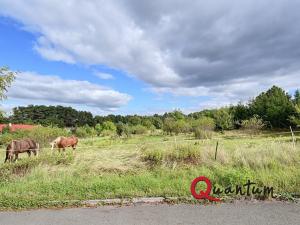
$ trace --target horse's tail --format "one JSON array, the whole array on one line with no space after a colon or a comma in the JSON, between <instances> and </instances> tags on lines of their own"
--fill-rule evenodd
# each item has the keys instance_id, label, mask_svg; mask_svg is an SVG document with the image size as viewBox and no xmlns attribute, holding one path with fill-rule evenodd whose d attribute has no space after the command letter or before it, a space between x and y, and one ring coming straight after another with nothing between
<instances>
[{"instance_id":1,"label":"horse's tail","mask_svg":"<svg viewBox=\"0 0 300 225\"><path fill-rule=\"evenodd\" d=\"M10 151L9 153L10 149L12 150L13 145L13 141L7 146L6 151L6 157L4 163L6 163L10 158Z\"/></svg>"},{"instance_id":2,"label":"horse's tail","mask_svg":"<svg viewBox=\"0 0 300 225\"><path fill-rule=\"evenodd\" d=\"M9 157L9 152L7 150L6 155L6 157L4 163L6 163Z\"/></svg>"}]
</instances>

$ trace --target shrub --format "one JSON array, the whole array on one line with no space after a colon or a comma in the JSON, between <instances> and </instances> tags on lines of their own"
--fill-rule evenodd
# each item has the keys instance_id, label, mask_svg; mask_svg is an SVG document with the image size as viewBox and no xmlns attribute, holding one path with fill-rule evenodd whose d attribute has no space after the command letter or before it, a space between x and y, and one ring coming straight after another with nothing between
<instances>
[{"instance_id":1,"label":"shrub","mask_svg":"<svg viewBox=\"0 0 300 225\"><path fill-rule=\"evenodd\" d=\"M166 117L168 118L165 118L163 125L163 131L167 133L168 134L172 134L172 133L174 129L175 119L170 117Z\"/></svg>"},{"instance_id":2,"label":"shrub","mask_svg":"<svg viewBox=\"0 0 300 225\"><path fill-rule=\"evenodd\" d=\"M180 146L172 147L166 150L156 149L147 150L142 152L142 159L145 161L155 165L162 164L170 164L168 165L175 163L192 163L194 164L200 162L201 158L201 153L199 149L199 146L191 145L178 145Z\"/></svg>"},{"instance_id":3,"label":"shrub","mask_svg":"<svg viewBox=\"0 0 300 225\"><path fill-rule=\"evenodd\" d=\"M260 119L256 114L255 116L251 118L248 120L244 120L242 121L241 128L246 131L254 134L259 133L265 126L265 125L262 119Z\"/></svg>"},{"instance_id":4,"label":"shrub","mask_svg":"<svg viewBox=\"0 0 300 225\"><path fill-rule=\"evenodd\" d=\"M150 129L153 125L150 119L143 119L142 121L142 125L148 129Z\"/></svg>"},{"instance_id":5,"label":"shrub","mask_svg":"<svg viewBox=\"0 0 300 225\"><path fill-rule=\"evenodd\" d=\"M95 127L95 129L97 136L101 136L100 135L102 131L102 126L100 124L96 124Z\"/></svg>"},{"instance_id":6,"label":"shrub","mask_svg":"<svg viewBox=\"0 0 300 225\"><path fill-rule=\"evenodd\" d=\"M195 129L194 127L194 135L196 139L211 139L212 137L212 131L208 130L205 130L200 127L196 127Z\"/></svg>"},{"instance_id":7,"label":"shrub","mask_svg":"<svg viewBox=\"0 0 300 225\"><path fill-rule=\"evenodd\" d=\"M5 126L2 130L2 134L10 133L10 131L9 126Z\"/></svg>"},{"instance_id":8,"label":"shrub","mask_svg":"<svg viewBox=\"0 0 300 225\"><path fill-rule=\"evenodd\" d=\"M85 125L84 128L85 128L87 133L89 137L93 137L97 135L97 133L95 129L94 128L87 125Z\"/></svg>"},{"instance_id":9,"label":"shrub","mask_svg":"<svg viewBox=\"0 0 300 225\"><path fill-rule=\"evenodd\" d=\"M95 131L98 137L101 133L102 136L112 136L116 133L116 129L117 129L114 123L110 121L106 121L101 124L103 125L97 124L96 123L95 130Z\"/></svg>"},{"instance_id":10,"label":"shrub","mask_svg":"<svg viewBox=\"0 0 300 225\"><path fill-rule=\"evenodd\" d=\"M143 152L142 159L145 161L150 163L151 164L156 164L154 165L161 164L163 161L163 154L161 150L153 149L151 150L147 150Z\"/></svg>"},{"instance_id":11,"label":"shrub","mask_svg":"<svg viewBox=\"0 0 300 225\"><path fill-rule=\"evenodd\" d=\"M108 130L114 132L116 131L116 127L114 123L110 121L105 121L102 125L102 130Z\"/></svg>"},{"instance_id":12,"label":"shrub","mask_svg":"<svg viewBox=\"0 0 300 225\"><path fill-rule=\"evenodd\" d=\"M213 119L208 117L200 117L200 118L192 122L193 131L195 138L200 139L208 139L212 137L212 132L215 128L215 123Z\"/></svg>"},{"instance_id":13,"label":"shrub","mask_svg":"<svg viewBox=\"0 0 300 225\"><path fill-rule=\"evenodd\" d=\"M177 120L171 117L169 117L164 120L163 131L167 133L168 134L173 134L173 133L177 135L180 133L185 133L189 132L190 128L188 123L184 120L183 119Z\"/></svg>"},{"instance_id":14,"label":"shrub","mask_svg":"<svg viewBox=\"0 0 300 225\"><path fill-rule=\"evenodd\" d=\"M222 108L218 110L217 111L214 115L215 123L216 121L216 127L221 130L229 130L234 128L234 123L232 114L229 112L228 108Z\"/></svg>"},{"instance_id":15,"label":"shrub","mask_svg":"<svg viewBox=\"0 0 300 225\"><path fill-rule=\"evenodd\" d=\"M118 136L120 136L124 135L128 137L130 135L130 131L128 125L121 122L119 122L116 127L116 131Z\"/></svg>"},{"instance_id":16,"label":"shrub","mask_svg":"<svg viewBox=\"0 0 300 225\"><path fill-rule=\"evenodd\" d=\"M190 131L190 127L188 123L184 120L179 120L175 122L174 133L178 135L180 133L188 133Z\"/></svg>"},{"instance_id":17,"label":"shrub","mask_svg":"<svg viewBox=\"0 0 300 225\"><path fill-rule=\"evenodd\" d=\"M176 146L175 148L168 151L165 154L164 160L167 162L171 162L171 163L175 162L190 163L196 163L200 160L201 154L200 156L200 152L197 146L189 145L178 145L180 146Z\"/></svg>"},{"instance_id":18,"label":"shrub","mask_svg":"<svg viewBox=\"0 0 300 225\"><path fill-rule=\"evenodd\" d=\"M200 128L204 130L214 131L212 130L214 130L216 125L214 119L213 119L209 117L204 117L204 116L192 122L192 127L195 128Z\"/></svg>"},{"instance_id":19,"label":"shrub","mask_svg":"<svg viewBox=\"0 0 300 225\"><path fill-rule=\"evenodd\" d=\"M139 125L135 125L137 126L132 126L130 129L132 134L145 134L149 131L148 130L145 126Z\"/></svg>"},{"instance_id":20,"label":"shrub","mask_svg":"<svg viewBox=\"0 0 300 225\"><path fill-rule=\"evenodd\" d=\"M87 125L84 125L86 126L76 128L75 133L76 136L81 138L92 137L97 135L97 131L94 128Z\"/></svg>"},{"instance_id":21,"label":"shrub","mask_svg":"<svg viewBox=\"0 0 300 225\"><path fill-rule=\"evenodd\" d=\"M163 127L163 122L161 118L157 117L153 117L152 122L156 129L162 129Z\"/></svg>"},{"instance_id":22,"label":"shrub","mask_svg":"<svg viewBox=\"0 0 300 225\"><path fill-rule=\"evenodd\" d=\"M87 131L84 127L79 127L77 128L76 129L75 134L77 137L84 138L89 136L88 132Z\"/></svg>"}]
</instances>

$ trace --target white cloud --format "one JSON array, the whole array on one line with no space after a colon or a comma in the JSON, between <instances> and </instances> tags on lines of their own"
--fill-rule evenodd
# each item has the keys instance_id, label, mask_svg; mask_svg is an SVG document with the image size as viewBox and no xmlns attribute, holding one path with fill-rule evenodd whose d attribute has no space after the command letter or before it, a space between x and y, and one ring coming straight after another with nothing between
<instances>
[{"instance_id":1,"label":"white cloud","mask_svg":"<svg viewBox=\"0 0 300 225\"><path fill-rule=\"evenodd\" d=\"M282 72L275 73L269 76L243 78L232 80L231 83L225 84L219 84L209 88L203 87L193 87L185 88L187 87L168 88L162 87L152 88L148 89L148 90L156 93L162 95L167 93L171 93L176 96L184 96L197 97L204 96L208 98L208 100L203 100L196 106L191 109L186 109L186 112L196 111L208 108L218 108L223 106L227 106L231 104L235 104L240 101L245 103L255 97L263 91L265 91L272 86L276 85L285 89L286 90L294 90L299 89L300 85L300 80L299 78L300 70L290 74L285 74Z\"/></svg>"},{"instance_id":2,"label":"white cloud","mask_svg":"<svg viewBox=\"0 0 300 225\"><path fill-rule=\"evenodd\" d=\"M94 71L94 75L101 79L105 80L114 79L114 76L112 74L96 71Z\"/></svg>"},{"instance_id":3,"label":"white cloud","mask_svg":"<svg viewBox=\"0 0 300 225\"><path fill-rule=\"evenodd\" d=\"M31 72L23 72L18 75L16 80L8 91L7 95L9 99L28 99L32 105L32 102L39 102L66 104L75 104L79 106L92 107L105 111L116 110L120 107L127 104L131 97L127 94L121 93L112 89L91 83L87 81L69 80L64 80L57 76L41 75Z\"/></svg>"},{"instance_id":4,"label":"white cloud","mask_svg":"<svg viewBox=\"0 0 300 225\"><path fill-rule=\"evenodd\" d=\"M62 61L67 63L71 63L71 64L75 63L75 61L71 54L68 54L66 50L63 49L56 46L51 46L51 44L43 37L39 37L41 38L38 38L36 45L35 43L34 49L43 57L49 60L58 61Z\"/></svg>"},{"instance_id":5,"label":"white cloud","mask_svg":"<svg viewBox=\"0 0 300 225\"><path fill-rule=\"evenodd\" d=\"M62 1L58 0L46 1L33 0L23 1L0 0L0 14L14 18L23 23L25 29L36 34L37 38L34 48L43 57L50 60L63 61L69 63L82 63L88 65L104 65L121 70L146 82L154 92L191 96L210 96L214 98L221 96L224 102L236 101L247 98L272 85L278 83L281 87L292 88L299 84L291 80L300 69L299 57L300 53L300 26L299 1L283 0L242 1L228 0L209 1L169 0L160 1L120 0L101 1L95 0L74 0Z\"/></svg>"},{"instance_id":6,"label":"white cloud","mask_svg":"<svg viewBox=\"0 0 300 225\"><path fill-rule=\"evenodd\" d=\"M165 63L165 59L166 55L162 53L158 46L151 40L142 28L135 23L118 1L60 1L56 0L50 1L44 1L32 0L25 2L0 0L0 13L14 18L22 22L27 30L38 33L38 38L35 45L35 49L44 57L50 60L56 60L71 63L76 62L91 65L102 64L123 70L130 75L138 77L150 83L163 84L170 84L175 83L179 80L179 76Z\"/></svg>"}]
</instances>

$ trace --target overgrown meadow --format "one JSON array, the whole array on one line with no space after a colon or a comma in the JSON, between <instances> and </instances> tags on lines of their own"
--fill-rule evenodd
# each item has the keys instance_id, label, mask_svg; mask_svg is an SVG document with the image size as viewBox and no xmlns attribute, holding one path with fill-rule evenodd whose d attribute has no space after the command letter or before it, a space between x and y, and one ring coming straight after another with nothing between
<instances>
[{"instance_id":1,"label":"overgrown meadow","mask_svg":"<svg viewBox=\"0 0 300 225\"><path fill-rule=\"evenodd\" d=\"M205 176L211 179L214 186L223 188L244 184L249 180L256 183L256 187L273 187L275 197L279 199L291 199L300 195L300 146L298 142L300 121L300 90L296 91L293 98L281 88L274 86L247 103L223 108L191 113L187 115L178 110L160 115L146 116L130 115L124 116L118 115L94 116L88 112L75 110L70 107L56 106L30 106L14 108L12 116L0 118L3 123L36 124L33 130L19 130L11 133L7 126L0 136L1 151L0 156L4 162L5 147L13 139L31 138L38 142L42 148L38 157L27 158L25 153L17 162L9 164L0 163L0 209L32 208L71 205L76 205L79 200L111 198L126 198L151 196L176 197L183 199L191 199L190 186L193 179L199 176ZM78 148L74 151L69 149L61 154L56 150L51 152L49 142L60 136L70 136L75 135L80 138ZM242 197L234 194L220 195L224 199ZM261 200L261 196L250 196ZM196 189L205 188L203 184Z\"/></svg>"},{"instance_id":2,"label":"overgrown meadow","mask_svg":"<svg viewBox=\"0 0 300 225\"><path fill-rule=\"evenodd\" d=\"M77 202L65 202L69 200L78 200L112 198L127 198L143 196L155 196L191 198L190 187L191 181L195 178L202 175L209 177L214 185L225 187L232 185L243 184L249 179L259 186L273 186L275 195L285 198L290 198L299 194L300 180L300 145L292 143L290 134L286 133L262 132L255 134L244 131L227 131L223 132L207 131L209 135L200 136L190 133L174 135L168 135L161 130L157 130L142 134L132 134L128 136L105 135L101 136L94 135L80 139L78 148L74 151L68 148L64 154L57 151L51 151L47 142L59 135L70 135L65 129L40 127L31 131L25 131L2 135L0 140L4 146L1 150L0 158L4 160L4 147L6 142L13 138L26 136L38 139L42 144L42 148L38 157L28 158L27 154L21 155L21 159L14 163L0 163L0 209L32 208L71 205ZM217 142L219 143L217 155L215 160L215 151ZM236 198L240 196L219 196L223 198Z\"/></svg>"}]
</instances>

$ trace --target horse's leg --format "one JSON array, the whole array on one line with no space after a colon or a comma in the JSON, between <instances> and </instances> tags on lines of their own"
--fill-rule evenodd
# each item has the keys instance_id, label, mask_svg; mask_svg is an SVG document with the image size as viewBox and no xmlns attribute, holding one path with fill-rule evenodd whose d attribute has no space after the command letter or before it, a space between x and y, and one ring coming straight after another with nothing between
<instances>
[{"instance_id":1,"label":"horse's leg","mask_svg":"<svg viewBox=\"0 0 300 225\"><path fill-rule=\"evenodd\" d=\"M14 161L15 163L18 159L18 153L15 153L15 157ZM13 158L13 157L12 156L12 158Z\"/></svg>"},{"instance_id":2,"label":"horse's leg","mask_svg":"<svg viewBox=\"0 0 300 225\"><path fill-rule=\"evenodd\" d=\"M31 155L31 151L29 150L27 152L29 158Z\"/></svg>"},{"instance_id":3,"label":"horse's leg","mask_svg":"<svg viewBox=\"0 0 300 225\"><path fill-rule=\"evenodd\" d=\"M40 147L39 142L38 144L37 142L36 147L34 151L35 156L38 156L39 155Z\"/></svg>"},{"instance_id":4,"label":"horse's leg","mask_svg":"<svg viewBox=\"0 0 300 225\"><path fill-rule=\"evenodd\" d=\"M6 152L6 157L4 163L8 162L6 161L9 160L9 152Z\"/></svg>"}]
</instances>

